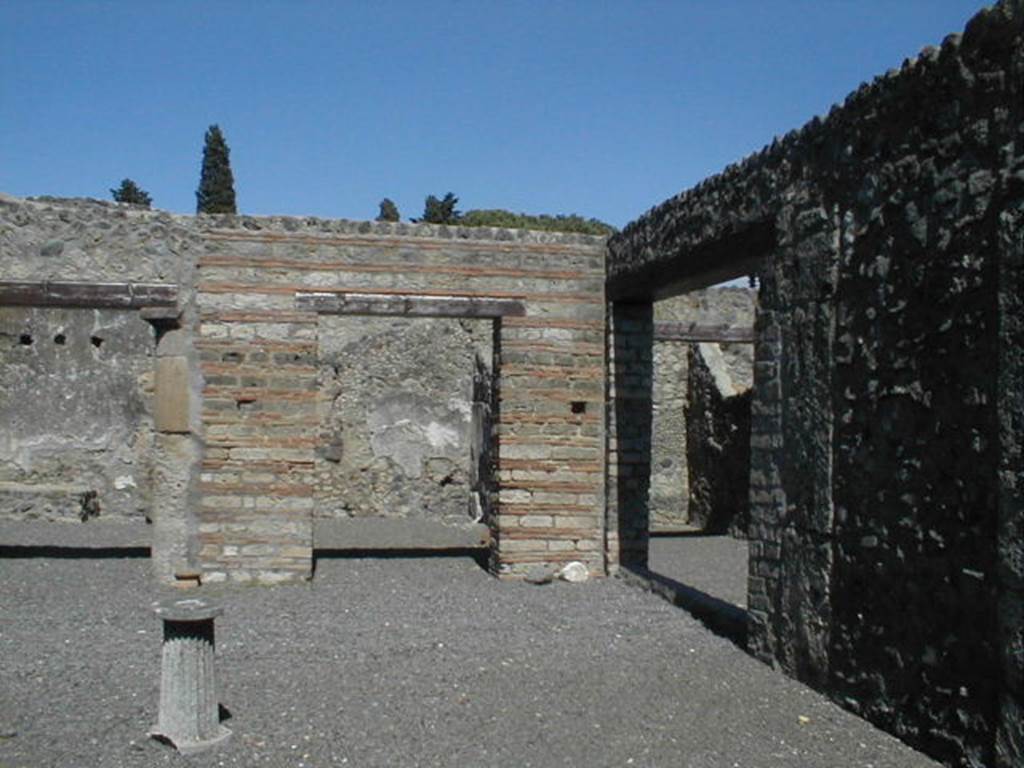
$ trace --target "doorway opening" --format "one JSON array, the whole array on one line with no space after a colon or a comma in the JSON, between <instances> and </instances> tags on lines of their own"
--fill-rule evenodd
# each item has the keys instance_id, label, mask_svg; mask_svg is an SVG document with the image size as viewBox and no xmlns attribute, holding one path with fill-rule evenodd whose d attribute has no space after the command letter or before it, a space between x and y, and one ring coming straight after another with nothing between
<instances>
[{"instance_id":1,"label":"doorway opening","mask_svg":"<svg viewBox=\"0 0 1024 768\"><path fill-rule=\"evenodd\" d=\"M322 396L314 516L315 555L349 552L485 552L493 495L493 416L495 409L495 322L485 318L372 317L349 315L319 316L318 382Z\"/></svg>"}]
</instances>

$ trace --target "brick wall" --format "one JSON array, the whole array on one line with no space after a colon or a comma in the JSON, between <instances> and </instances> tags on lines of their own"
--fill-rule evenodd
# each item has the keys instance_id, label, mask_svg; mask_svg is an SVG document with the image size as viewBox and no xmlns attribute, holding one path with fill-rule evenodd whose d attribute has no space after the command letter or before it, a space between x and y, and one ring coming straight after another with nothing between
<instances>
[{"instance_id":1,"label":"brick wall","mask_svg":"<svg viewBox=\"0 0 1024 768\"><path fill-rule=\"evenodd\" d=\"M203 568L219 578L272 579L308 575L312 545L311 518L317 430L325 405L314 362L321 325L315 313L295 310L295 292L304 291L516 299L525 305L525 316L497 318L496 513L489 521L495 546L492 565L496 573L514 576L532 565L554 566L572 560L584 561L594 573L604 572L601 503L603 496L603 241L597 238L403 225L246 219L210 222L198 271L199 347L204 380L203 425L207 446L203 461L200 549Z\"/></svg>"},{"instance_id":2,"label":"brick wall","mask_svg":"<svg viewBox=\"0 0 1024 768\"><path fill-rule=\"evenodd\" d=\"M615 302L610 311L608 338L608 360L609 382L607 452L608 479L606 504L608 566L613 570L621 566L646 567L650 521L651 427L652 421L653 307L651 303L633 303Z\"/></svg>"}]
</instances>

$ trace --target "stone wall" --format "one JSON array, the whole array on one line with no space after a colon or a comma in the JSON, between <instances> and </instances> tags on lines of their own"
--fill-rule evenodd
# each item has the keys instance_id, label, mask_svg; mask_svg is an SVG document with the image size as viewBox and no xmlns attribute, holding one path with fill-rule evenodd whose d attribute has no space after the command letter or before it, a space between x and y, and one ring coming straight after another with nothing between
<instances>
[{"instance_id":1,"label":"stone wall","mask_svg":"<svg viewBox=\"0 0 1024 768\"><path fill-rule=\"evenodd\" d=\"M493 321L485 320L326 317L321 318L319 359L323 392L329 403L317 464L319 475L315 514L320 518L353 517L393 517L427 519L453 526L478 522L484 507L474 495L471 465L475 380L480 375L493 379ZM481 434L491 435L488 424Z\"/></svg>"},{"instance_id":2,"label":"stone wall","mask_svg":"<svg viewBox=\"0 0 1024 768\"><path fill-rule=\"evenodd\" d=\"M194 558L195 521L189 511L194 506L197 490L194 472L201 446L192 432L156 429L152 396L157 388L157 361L180 337L155 328L141 319L138 306L120 308L56 307L4 307L0 355L0 418L12 427L2 449L3 480L11 485L0 486L0 510L21 517L97 517L112 520L146 517L153 522L154 566L165 579ZM201 239L185 217L97 201L44 198L23 200L0 194L0 272L7 281L70 281L125 284L152 283L177 287L183 328L194 324L194 272ZM185 422L195 422L198 413L184 413ZM32 337L32 344L22 344L22 336Z\"/></svg>"},{"instance_id":3,"label":"stone wall","mask_svg":"<svg viewBox=\"0 0 1024 768\"><path fill-rule=\"evenodd\" d=\"M581 559L594 574L646 563L651 506L656 300L755 271L762 278L757 315L750 449L750 650L949 764L1015 766L1024 762L1024 504L1021 493L1024 378L1021 297L1024 293L1024 1L1006 0L972 20L965 31L855 92L832 112L646 214L607 244L598 238L513 231L286 218L184 217L89 201L0 199L0 266L6 281L155 282L179 287L178 313L155 316L144 334L134 312L83 306L3 310L1 412L15 429L0 448L7 515L28 495L21 486L66 486L74 503L33 501L45 515L146 514L154 521L154 560L161 577L198 566L209 580L276 581L310 576L313 515L366 511L460 515L441 490L466 480L491 528L494 572L512 576ZM308 292L396 307L396 314L461 298L478 307L512 301L520 311L488 315L492 342L475 324L440 325L459 339L439 381L399 382L396 398L376 397L376 377L402 376L418 319L401 339L385 324L364 323L361 344L378 350L373 365L344 372L345 323L299 301ZM22 413L50 408L56 393L30 383L44 379L63 386L108 370L120 355L108 389L75 384L72 430ZM468 456L450 435L466 428L467 366L473 370ZM390 437L395 430L423 434L431 450L419 452ZM345 507L338 490L385 466ZM122 405L116 416L97 407L100 397ZM349 474L336 483L327 464Z\"/></svg>"},{"instance_id":4,"label":"stone wall","mask_svg":"<svg viewBox=\"0 0 1024 768\"><path fill-rule=\"evenodd\" d=\"M607 358L609 391L607 407L606 458L607 475L606 496L606 547L608 568L613 573L622 567L645 568L648 563L648 546L650 527L650 498L654 312L652 304L619 302L611 305L608 318Z\"/></svg>"},{"instance_id":5,"label":"stone wall","mask_svg":"<svg viewBox=\"0 0 1024 768\"><path fill-rule=\"evenodd\" d=\"M92 309L0 307L0 421L5 426L0 433L0 518L21 519L145 518L150 512L153 435L150 407L156 342L153 329L134 312Z\"/></svg>"},{"instance_id":6,"label":"stone wall","mask_svg":"<svg viewBox=\"0 0 1024 768\"><path fill-rule=\"evenodd\" d=\"M687 384L689 395L685 414L687 439L687 469L690 477L688 519L690 525L710 534L729 534L737 538L746 538L749 524L750 428L751 389L735 383L726 359L718 344L700 343L690 347ZM749 373L751 365L741 368Z\"/></svg>"},{"instance_id":7,"label":"stone wall","mask_svg":"<svg viewBox=\"0 0 1024 768\"><path fill-rule=\"evenodd\" d=\"M996 241L1000 254L997 296L999 318L998 371L995 386L999 456L997 485L998 501L998 527L995 568L990 568L999 584L997 643L1003 684L999 693L1002 716L996 744L997 757L1006 765L1024 762L1024 423L1024 259L1024 195L1021 191L1023 170L1018 162L1016 199L1006 205L999 216ZM1023 71L1018 53L1018 76Z\"/></svg>"},{"instance_id":8,"label":"stone wall","mask_svg":"<svg viewBox=\"0 0 1024 768\"><path fill-rule=\"evenodd\" d=\"M208 579L276 581L310 575L314 516L401 517L461 525L482 519L490 526L494 572L510 576L579 559L595 574L603 574L604 239L585 236L490 229L278 218L176 216L95 201L0 198L0 260L8 306L3 309L1 411L13 426L0 446L0 506L5 514L146 516L154 522L154 562L161 579L199 567ZM89 302L105 292L131 297L141 282L177 289L178 306L150 313L141 301L99 310ZM360 305L353 318L302 302L301 294ZM402 319L364 317L382 312ZM32 418L33 409L54 415Z\"/></svg>"},{"instance_id":9,"label":"stone wall","mask_svg":"<svg viewBox=\"0 0 1024 768\"><path fill-rule=\"evenodd\" d=\"M758 314L752 425L750 598L752 651L949 764L1010 766L1022 763L1021 673L1020 320L1021 201L1024 196L1024 3L1012 0L978 14L965 31L853 93L843 104L750 158L652 210L610 242L608 294L618 302L647 302L707 279L757 270L762 279Z\"/></svg>"},{"instance_id":10,"label":"stone wall","mask_svg":"<svg viewBox=\"0 0 1024 768\"><path fill-rule=\"evenodd\" d=\"M652 531L674 531L692 524L688 508L690 491L689 482L686 408L690 400L688 380L688 361L694 342L660 339L656 334L653 346L653 374L652 455L650 489L650 522ZM740 287L723 287L694 292L657 302L654 306L655 329L666 323L737 328L753 328L756 291ZM753 376L753 346L745 343L723 343L718 345L725 358L730 377L740 390L750 388Z\"/></svg>"}]
</instances>

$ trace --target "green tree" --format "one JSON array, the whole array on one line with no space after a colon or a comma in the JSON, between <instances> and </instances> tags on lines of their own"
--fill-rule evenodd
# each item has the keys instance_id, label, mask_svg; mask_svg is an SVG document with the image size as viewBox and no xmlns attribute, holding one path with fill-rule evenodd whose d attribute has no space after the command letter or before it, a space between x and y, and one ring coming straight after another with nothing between
<instances>
[{"instance_id":1,"label":"green tree","mask_svg":"<svg viewBox=\"0 0 1024 768\"><path fill-rule=\"evenodd\" d=\"M439 199L432 195L428 195L425 201L424 215L418 221L425 223L442 224L454 224L459 222L461 214L455 207L459 200L452 192L448 192L443 199Z\"/></svg>"},{"instance_id":2,"label":"green tree","mask_svg":"<svg viewBox=\"0 0 1024 768\"><path fill-rule=\"evenodd\" d=\"M398 222L400 218L399 210L395 203L389 198L385 198L379 203L380 211L375 220L385 222Z\"/></svg>"},{"instance_id":3,"label":"green tree","mask_svg":"<svg viewBox=\"0 0 1024 768\"><path fill-rule=\"evenodd\" d=\"M230 152L219 126L215 124L209 127L205 135L200 183L196 192L197 204L197 213L237 213L233 177L230 165Z\"/></svg>"},{"instance_id":4,"label":"green tree","mask_svg":"<svg viewBox=\"0 0 1024 768\"><path fill-rule=\"evenodd\" d=\"M459 225L475 227L496 227L578 233L601 236L607 236L615 233L616 229L610 225L595 218L587 219L576 214L566 215L532 214L516 213L501 209L482 209L465 212L459 220Z\"/></svg>"},{"instance_id":5,"label":"green tree","mask_svg":"<svg viewBox=\"0 0 1024 768\"><path fill-rule=\"evenodd\" d=\"M149 209L152 201L151 196L141 188L131 179L125 177L122 181L119 187L110 189L113 200L120 203L127 203L141 206Z\"/></svg>"}]
</instances>

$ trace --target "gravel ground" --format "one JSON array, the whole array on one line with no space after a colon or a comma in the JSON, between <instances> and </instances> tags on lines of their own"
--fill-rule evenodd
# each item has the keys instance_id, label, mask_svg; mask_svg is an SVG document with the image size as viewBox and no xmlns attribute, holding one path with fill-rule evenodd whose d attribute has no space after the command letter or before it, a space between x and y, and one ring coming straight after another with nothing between
<instances>
[{"instance_id":1,"label":"gravel ground","mask_svg":"<svg viewBox=\"0 0 1024 768\"><path fill-rule=\"evenodd\" d=\"M145 557L20 557L8 546L0 568L0 767L13 768L120 766L661 766L703 768L839 767L910 768L937 765L802 686L765 667L663 600L615 580L536 586L496 581L467 558L324 559L318 562L316 578L308 585L242 588L219 594L228 607L217 623L217 669L232 738L224 747L188 759L144 735L157 716L161 626L148 607L155 595ZM10 531L0 525L0 541L11 544Z\"/></svg>"},{"instance_id":2,"label":"gravel ground","mask_svg":"<svg viewBox=\"0 0 1024 768\"><path fill-rule=\"evenodd\" d=\"M724 536L685 535L681 536L655 536L650 539L649 552L649 570L742 608L747 607L748 545L746 541Z\"/></svg>"}]
</instances>

